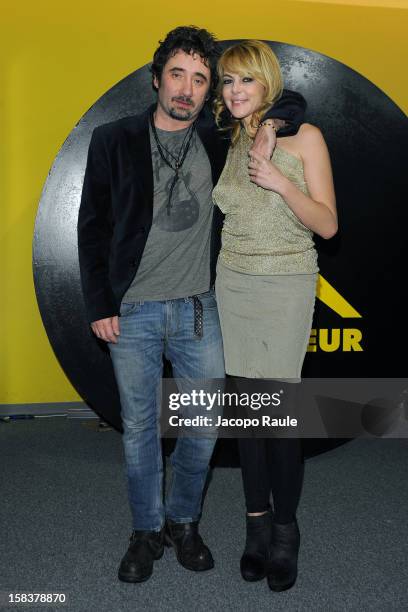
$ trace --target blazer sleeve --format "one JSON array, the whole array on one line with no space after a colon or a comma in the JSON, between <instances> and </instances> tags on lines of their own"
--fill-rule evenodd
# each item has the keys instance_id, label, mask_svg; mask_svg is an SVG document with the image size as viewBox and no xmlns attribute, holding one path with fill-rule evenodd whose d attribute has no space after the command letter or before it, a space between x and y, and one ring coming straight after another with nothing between
<instances>
[{"instance_id":1,"label":"blazer sleeve","mask_svg":"<svg viewBox=\"0 0 408 612\"><path fill-rule=\"evenodd\" d=\"M87 316L89 322L113 316L118 314L118 309L113 291L109 279L109 263L110 247L113 230L110 179L108 156L101 129L97 127L93 132L89 147L78 219L78 250L81 281Z\"/></svg>"},{"instance_id":2,"label":"blazer sleeve","mask_svg":"<svg viewBox=\"0 0 408 612\"><path fill-rule=\"evenodd\" d=\"M278 134L279 137L295 135L297 132L300 126L304 121L305 112L307 105L306 101L302 95L296 92L290 90L284 89L280 98L264 115L262 119L270 118L281 119L285 120L286 124L283 128L279 129Z\"/></svg>"}]
</instances>

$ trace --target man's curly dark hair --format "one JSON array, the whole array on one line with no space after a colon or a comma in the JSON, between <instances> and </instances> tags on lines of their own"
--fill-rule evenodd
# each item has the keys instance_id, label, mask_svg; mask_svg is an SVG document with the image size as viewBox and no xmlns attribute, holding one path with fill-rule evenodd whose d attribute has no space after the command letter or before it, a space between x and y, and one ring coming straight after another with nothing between
<instances>
[{"instance_id":1,"label":"man's curly dark hair","mask_svg":"<svg viewBox=\"0 0 408 612\"><path fill-rule=\"evenodd\" d=\"M154 54L151 70L152 74L160 82L163 69L169 58L181 50L188 54L195 53L199 55L211 72L211 85L210 90L212 94L217 84L217 72L216 68L218 59L220 54L220 50L216 39L213 34L204 29L193 26L180 26L169 32L164 40L158 42L160 43Z\"/></svg>"}]
</instances>

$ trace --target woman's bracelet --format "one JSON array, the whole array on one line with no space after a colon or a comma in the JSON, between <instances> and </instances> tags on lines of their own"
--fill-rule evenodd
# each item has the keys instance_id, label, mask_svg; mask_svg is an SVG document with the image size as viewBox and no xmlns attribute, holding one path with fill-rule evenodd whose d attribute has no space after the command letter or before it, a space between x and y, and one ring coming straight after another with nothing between
<instances>
[{"instance_id":1,"label":"woman's bracelet","mask_svg":"<svg viewBox=\"0 0 408 612\"><path fill-rule=\"evenodd\" d=\"M272 120L268 119L264 121L263 120L260 124L259 122L258 128L264 126L271 126L274 130L276 133L277 129L274 124Z\"/></svg>"}]
</instances>

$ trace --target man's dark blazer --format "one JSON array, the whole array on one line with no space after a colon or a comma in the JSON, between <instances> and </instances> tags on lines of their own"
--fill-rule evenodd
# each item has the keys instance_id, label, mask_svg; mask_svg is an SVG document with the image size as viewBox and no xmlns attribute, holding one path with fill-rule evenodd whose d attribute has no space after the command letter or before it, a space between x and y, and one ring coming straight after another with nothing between
<instances>
[{"instance_id":1,"label":"man's dark blazer","mask_svg":"<svg viewBox=\"0 0 408 612\"><path fill-rule=\"evenodd\" d=\"M87 315L89 322L118 315L122 298L136 274L152 223L153 211L153 175L149 129L149 117L153 107L142 114L128 117L94 128L89 148L78 221L78 243L81 280ZM197 131L210 161L213 186L217 182L224 165L229 145L229 138L216 128L211 112L206 107L200 114L196 124ZM281 98L264 116L285 119L287 127L279 132L279 136L295 134L303 120L306 103L299 94L285 90ZM223 215L215 206L211 240L211 285L215 279L215 267L220 247L220 239Z\"/></svg>"}]
</instances>

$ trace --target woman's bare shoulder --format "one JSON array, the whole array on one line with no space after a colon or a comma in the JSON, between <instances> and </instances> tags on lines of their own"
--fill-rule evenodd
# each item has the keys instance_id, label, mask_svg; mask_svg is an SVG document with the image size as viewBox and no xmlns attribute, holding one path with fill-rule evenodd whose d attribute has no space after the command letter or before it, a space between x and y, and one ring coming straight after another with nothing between
<instances>
[{"instance_id":1,"label":"woman's bare shoulder","mask_svg":"<svg viewBox=\"0 0 408 612\"><path fill-rule=\"evenodd\" d=\"M308 123L303 123L300 127L295 137L296 141L296 146L300 154L303 158L314 151L317 152L327 148L323 135L320 129L316 126Z\"/></svg>"},{"instance_id":2,"label":"woman's bare shoulder","mask_svg":"<svg viewBox=\"0 0 408 612\"><path fill-rule=\"evenodd\" d=\"M320 151L327 146L326 145L322 134L319 128L309 123L303 123L296 134L292 136L282 138L278 141L278 145L282 148L293 154L303 160L315 151Z\"/></svg>"},{"instance_id":3,"label":"woman's bare shoulder","mask_svg":"<svg viewBox=\"0 0 408 612\"><path fill-rule=\"evenodd\" d=\"M318 140L322 141L323 137L321 132L319 128L309 123L303 123L299 128L296 134L291 136L284 137L280 139L282 143L286 143L290 146L299 146L304 143L309 145L313 141L317 142Z\"/></svg>"},{"instance_id":4,"label":"woman's bare shoulder","mask_svg":"<svg viewBox=\"0 0 408 612\"><path fill-rule=\"evenodd\" d=\"M321 130L316 126L309 123L302 123L296 135L299 139L316 140L322 140L323 136Z\"/></svg>"}]
</instances>

